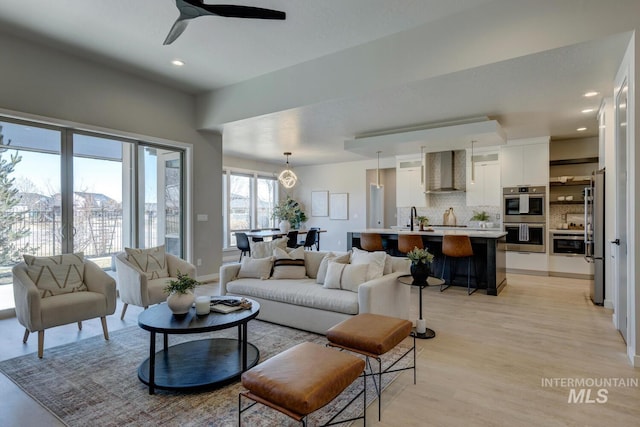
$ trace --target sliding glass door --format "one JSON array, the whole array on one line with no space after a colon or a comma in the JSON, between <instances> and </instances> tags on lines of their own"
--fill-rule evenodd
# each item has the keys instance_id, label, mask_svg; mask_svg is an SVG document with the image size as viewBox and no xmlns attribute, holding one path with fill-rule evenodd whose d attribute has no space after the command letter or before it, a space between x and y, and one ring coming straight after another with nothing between
<instances>
[{"instance_id":1,"label":"sliding glass door","mask_svg":"<svg viewBox=\"0 0 640 427\"><path fill-rule=\"evenodd\" d=\"M79 133L72 133L73 163L73 193L65 193L69 199L68 204L72 210L71 226L73 240L72 251L77 252L82 251L86 257L99 264L102 268L111 269L112 255L126 246L131 246L130 227L124 227L123 207L131 204L132 187L130 180L123 188L124 166L130 156L132 143L117 139ZM130 216L126 220L132 220Z\"/></svg>"},{"instance_id":2,"label":"sliding glass door","mask_svg":"<svg viewBox=\"0 0 640 427\"><path fill-rule=\"evenodd\" d=\"M182 257L184 252L183 150L154 146L138 141L21 121L0 120L0 310L14 307L11 267L21 261L23 254L46 256L75 252L80 252L106 270L111 270L113 255L127 247L149 247L165 244L168 252Z\"/></svg>"},{"instance_id":3,"label":"sliding glass door","mask_svg":"<svg viewBox=\"0 0 640 427\"><path fill-rule=\"evenodd\" d=\"M183 186L183 152L179 150L140 145L138 151L138 173L139 205L138 214L140 226L138 230L138 239L139 247L151 247L164 244L167 252L179 257L183 256Z\"/></svg>"},{"instance_id":4,"label":"sliding glass door","mask_svg":"<svg viewBox=\"0 0 640 427\"><path fill-rule=\"evenodd\" d=\"M14 307L11 268L21 260L23 254L46 255L60 254L67 243L62 232L63 227L60 208L62 132L58 129L45 127L36 127L20 122L0 121L0 195L0 310Z\"/></svg>"}]
</instances>

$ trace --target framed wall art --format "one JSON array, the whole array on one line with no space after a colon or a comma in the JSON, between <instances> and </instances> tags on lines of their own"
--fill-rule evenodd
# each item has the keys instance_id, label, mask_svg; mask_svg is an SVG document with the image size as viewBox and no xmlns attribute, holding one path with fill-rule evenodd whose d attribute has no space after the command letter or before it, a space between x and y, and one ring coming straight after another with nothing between
<instances>
[{"instance_id":1,"label":"framed wall art","mask_svg":"<svg viewBox=\"0 0 640 427\"><path fill-rule=\"evenodd\" d=\"M316 217L325 217L329 215L329 195L328 191L311 191L311 216Z\"/></svg>"},{"instance_id":2,"label":"framed wall art","mask_svg":"<svg viewBox=\"0 0 640 427\"><path fill-rule=\"evenodd\" d=\"M330 195L329 209L329 213L330 219L335 220L348 220L348 193L334 193Z\"/></svg>"}]
</instances>

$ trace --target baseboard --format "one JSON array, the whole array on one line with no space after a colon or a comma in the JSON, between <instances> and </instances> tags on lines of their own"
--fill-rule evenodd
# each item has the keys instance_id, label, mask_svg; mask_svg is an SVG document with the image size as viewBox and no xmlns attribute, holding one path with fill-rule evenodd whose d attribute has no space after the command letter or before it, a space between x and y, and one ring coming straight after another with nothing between
<instances>
[{"instance_id":1,"label":"baseboard","mask_svg":"<svg viewBox=\"0 0 640 427\"><path fill-rule=\"evenodd\" d=\"M589 274L571 273L561 272L556 272L550 271L547 276L556 277L571 278L585 280L593 280L594 276Z\"/></svg>"},{"instance_id":2,"label":"baseboard","mask_svg":"<svg viewBox=\"0 0 640 427\"><path fill-rule=\"evenodd\" d=\"M604 303L604 307L609 309L613 309L614 308L612 300L608 299L605 298Z\"/></svg>"},{"instance_id":3,"label":"baseboard","mask_svg":"<svg viewBox=\"0 0 640 427\"><path fill-rule=\"evenodd\" d=\"M6 319L16 317L16 315L15 308L9 308L11 309L6 309L0 310L0 320L2 319Z\"/></svg>"},{"instance_id":4,"label":"baseboard","mask_svg":"<svg viewBox=\"0 0 640 427\"><path fill-rule=\"evenodd\" d=\"M631 363L634 368L640 368L640 355L634 355L632 349L630 348L628 348L628 353L629 359Z\"/></svg>"},{"instance_id":5,"label":"baseboard","mask_svg":"<svg viewBox=\"0 0 640 427\"><path fill-rule=\"evenodd\" d=\"M545 276L549 276L549 273L546 271L537 270L515 269L511 269L507 268L506 271L507 274L522 274L526 275Z\"/></svg>"},{"instance_id":6,"label":"baseboard","mask_svg":"<svg viewBox=\"0 0 640 427\"><path fill-rule=\"evenodd\" d=\"M197 279L199 282L204 283L214 282L219 280L219 273L216 273L207 275L199 276L198 275Z\"/></svg>"}]
</instances>

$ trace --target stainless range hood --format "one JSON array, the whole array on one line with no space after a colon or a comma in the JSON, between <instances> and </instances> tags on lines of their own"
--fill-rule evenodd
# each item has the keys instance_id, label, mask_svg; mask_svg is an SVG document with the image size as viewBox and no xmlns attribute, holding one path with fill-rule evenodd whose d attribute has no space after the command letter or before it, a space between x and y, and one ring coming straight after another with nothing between
<instances>
[{"instance_id":1,"label":"stainless range hood","mask_svg":"<svg viewBox=\"0 0 640 427\"><path fill-rule=\"evenodd\" d=\"M452 151L444 151L437 153L427 153L424 160L426 165L425 170L425 194L434 194L457 193L464 192L466 189L456 187L455 183L456 163L456 152ZM463 151L459 151L459 155L462 155L461 159L464 160ZM464 173L464 166L462 170ZM461 180L464 182L464 178Z\"/></svg>"}]
</instances>

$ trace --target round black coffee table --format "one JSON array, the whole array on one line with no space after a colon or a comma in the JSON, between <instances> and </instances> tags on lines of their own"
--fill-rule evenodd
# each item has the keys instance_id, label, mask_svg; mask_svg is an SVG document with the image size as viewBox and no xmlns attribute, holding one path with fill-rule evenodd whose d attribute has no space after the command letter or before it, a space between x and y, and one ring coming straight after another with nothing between
<instances>
[{"instance_id":1,"label":"round black coffee table","mask_svg":"<svg viewBox=\"0 0 640 427\"><path fill-rule=\"evenodd\" d=\"M212 312L207 315L196 315L195 308L191 308L187 314L175 317L164 302L146 310L139 315L138 322L140 327L150 332L149 357L138 367L138 378L149 387L149 394L153 394L155 389L178 390L195 390L209 388L225 384L239 377L241 373L256 365L259 359L259 350L252 344L247 342L247 323L258 315L261 306L256 301L250 300L253 308L240 310L225 314ZM168 334L187 334L202 333L230 328L238 326L238 339L220 338L211 338L186 342L168 347ZM164 350L155 352L156 333L162 333L164 337Z\"/></svg>"},{"instance_id":2,"label":"round black coffee table","mask_svg":"<svg viewBox=\"0 0 640 427\"><path fill-rule=\"evenodd\" d=\"M432 286L439 286L444 283L444 280L435 277L429 276L426 283L414 283L414 278L410 275L405 275L397 277L399 282L408 285L415 286L419 287L419 318L416 323L416 327L415 334L416 338L427 339L434 338L436 335L435 331L429 328L426 328L425 332L421 333L417 332L418 322L423 322L422 301L422 291L425 287Z\"/></svg>"}]
</instances>

